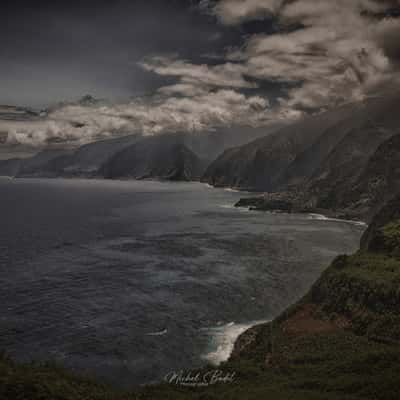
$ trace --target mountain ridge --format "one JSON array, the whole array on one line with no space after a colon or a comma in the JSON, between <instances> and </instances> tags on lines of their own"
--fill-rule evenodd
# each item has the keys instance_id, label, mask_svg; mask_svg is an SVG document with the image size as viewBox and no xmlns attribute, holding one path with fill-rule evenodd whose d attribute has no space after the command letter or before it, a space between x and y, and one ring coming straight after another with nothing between
<instances>
[{"instance_id":1,"label":"mountain ridge","mask_svg":"<svg viewBox=\"0 0 400 400\"><path fill-rule=\"evenodd\" d=\"M124 149L139 142L149 151L151 147L160 149L158 157L159 168L153 164L152 170L160 170L157 174L150 171L136 174L137 179L146 176L150 179L162 179L169 176L167 165L163 167L164 160L170 160L174 158L171 147L167 146L163 149L161 143L176 142L183 146L177 146L176 163L180 160L183 153L191 160L189 164L193 164L195 159L198 158L196 170L192 178L192 168L186 168L186 172L180 178L176 175L173 179L198 180L207 165L225 149L231 146L240 145L259 136L263 136L270 130L265 128L236 127L200 132L169 132L161 134L145 136L141 134L125 135L89 143L79 147L66 149L55 145L48 147L31 157L12 161L6 160L0 160L0 175L4 175L16 177L42 177L53 178L58 177L71 178L75 177L94 178L104 178L103 173L106 169L106 165L113 159L113 164L117 163L114 155L118 153L123 154ZM138 164L136 159L125 160L125 164L129 169L129 164ZM122 171L120 177L126 178L130 175ZM139 159L141 154L136 154L135 158Z\"/></svg>"},{"instance_id":2,"label":"mountain ridge","mask_svg":"<svg viewBox=\"0 0 400 400\"><path fill-rule=\"evenodd\" d=\"M400 102L400 96L397 92L386 98L374 98L361 104L352 104L340 109L309 118L282 129L269 136L225 152L208 167L201 181L215 186L232 187L236 189L266 193L264 208L260 203L260 197L254 198L254 207L260 209L270 209L268 202L277 198L293 203L292 210L326 213L349 218L358 218L369 220L380 207L400 190L397 174L391 173L390 183L385 186L385 198L375 197L369 188L368 181L380 165L391 165L393 170L397 164L397 152L392 149L400 149L400 144L396 139L400 131L400 117L396 111ZM390 167L380 173L380 180L386 180L382 173L389 174Z\"/></svg>"}]
</instances>

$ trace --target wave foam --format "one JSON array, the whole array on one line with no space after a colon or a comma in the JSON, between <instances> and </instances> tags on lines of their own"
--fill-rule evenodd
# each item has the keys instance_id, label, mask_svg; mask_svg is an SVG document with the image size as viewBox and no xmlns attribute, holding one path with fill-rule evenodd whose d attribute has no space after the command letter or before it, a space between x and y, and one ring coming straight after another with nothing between
<instances>
[{"instance_id":1,"label":"wave foam","mask_svg":"<svg viewBox=\"0 0 400 400\"><path fill-rule=\"evenodd\" d=\"M224 191L237 193L241 192L237 189L231 188L224 188Z\"/></svg>"},{"instance_id":2,"label":"wave foam","mask_svg":"<svg viewBox=\"0 0 400 400\"><path fill-rule=\"evenodd\" d=\"M321 214L316 214L310 213L308 215L310 219L327 221L336 222L341 222L348 223L360 226L366 226L368 225L364 222L363 221L349 220L337 218L332 218L325 216Z\"/></svg>"},{"instance_id":3,"label":"wave foam","mask_svg":"<svg viewBox=\"0 0 400 400\"><path fill-rule=\"evenodd\" d=\"M230 356L234 347L235 342L240 335L250 328L256 325L268 322L270 320L261 320L247 323L237 324L233 322L220 326L209 328L207 330L208 334L212 337L211 345L214 349L201 357L206 360L213 365L217 366L222 362L226 361Z\"/></svg>"},{"instance_id":4,"label":"wave foam","mask_svg":"<svg viewBox=\"0 0 400 400\"><path fill-rule=\"evenodd\" d=\"M218 206L221 208L228 209L237 211L242 212L248 212L250 211L249 208L241 207L235 207L234 205L228 204L223 204Z\"/></svg>"},{"instance_id":5,"label":"wave foam","mask_svg":"<svg viewBox=\"0 0 400 400\"><path fill-rule=\"evenodd\" d=\"M168 333L168 330L166 329L163 330L158 332L155 332L149 333L146 335L151 336L162 336Z\"/></svg>"}]
</instances>

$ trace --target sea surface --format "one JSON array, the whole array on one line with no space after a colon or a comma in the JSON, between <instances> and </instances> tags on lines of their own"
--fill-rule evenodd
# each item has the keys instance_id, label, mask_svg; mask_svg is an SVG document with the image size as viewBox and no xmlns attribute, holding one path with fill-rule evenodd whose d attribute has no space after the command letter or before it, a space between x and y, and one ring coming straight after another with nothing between
<instances>
[{"instance_id":1,"label":"sea surface","mask_svg":"<svg viewBox=\"0 0 400 400\"><path fill-rule=\"evenodd\" d=\"M202 365L208 362L216 364L228 357L237 335L257 321L268 321L303 295L336 254L354 252L364 228L361 224L327 219L314 215L292 215L252 212L232 207L244 193L214 188L198 183L167 183L140 181L13 179L0 178L0 348L18 360L53 361L116 385L128 386L161 380L168 373Z\"/></svg>"}]
</instances>

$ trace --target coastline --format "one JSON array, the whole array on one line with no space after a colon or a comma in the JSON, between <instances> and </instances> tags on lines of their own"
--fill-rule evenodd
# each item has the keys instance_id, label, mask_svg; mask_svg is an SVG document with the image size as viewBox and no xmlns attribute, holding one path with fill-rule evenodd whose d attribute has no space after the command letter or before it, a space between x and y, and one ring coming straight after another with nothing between
<instances>
[{"instance_id":1,"label":"coastline","mask_svg":"<svg viewBox=\"0 0 400 400\"><path fill-rule=\"evenodd\" d=\"M368 223L364 221L359 220L355 220L340 218L334 218L323 214L307 213L307 215L311 217L311 219L321 220L322 221L341 222L349 223L355 225L367 227Z\"/></svg>"},{"instance_id":2,"label":"coastline","mask_svg":"<svg viewBox=\"0 0 400 400\"><path fill-rule=\"evenodd\" d=\"M251 332L252 330L271 321L269 320L259 320L237 323L232 322L221 326L207 328L210 332L210 341L215 343L216 347L212 350L203 354L201 358L209 362L213 365L219 365L229 359L234 351L237 344L241 339L241 335L245 336L247 331ZM205 187L211 189L224 190L224 191L254 195L256 192L249 192L241 188L217 187L213 186L207 183L196 181L185 182L179 181L170 181L163 179L150 178L146 179L108 179L96 177L54 177L50 178L28 177L27 178L21 177L14 178L12 177L0 176L0 178L7 179L25 179L30 180L41 179L62 180L73 181L86 180L102 182L121 182L126 183L130 181L139 182L153 182L166 184L173 183L199 183ZM365 227L368 225L363 221L359 221L335 218L322 214L303 212L293 212L292 214L302 215L317 220L329 222L339 222L352 224ZM234 204L223 204L218 207L244 212L259 211L246 207L241 207ZM165 330L158 332L151 332L147 334L150 336L161 336L165 334ZM278 211L263 211L274 213Z\"/></svg>"},{"instance_id":3,"label":"coastline","mask_svg":"<svg viewBox=\"0 0 400 400\"><path fill-rule=\"evenodd\" d=\"M356 213L349 213L343 210L334 211L330 209L325 209L303 206L291 198L287 198L288 194L279 192L275 193L268 193L260 194L257 196L241 198L234 206L237 208L244 208L250 211L267 212L293 214L304 214L308 215L312 218L321 220L341 222L342 221L350 223L357 224L364 226L368 226L368 218L363 218L366 214ZM268 195L271 198L267 198Z\"/></svg>"},{"instance_id":4,"label":"coastline","mask_svg":"<svg viewBox=\"0 0 400 400\"><path fill-rule=\"evenodd\" d=\"M282 192L263 192L257 191L251 188L245 188L236 186L222 185L213 185L207 182L202 181L206 186L217 189L221 189L238 193L242 193L247 196L241 198L233 207L244 209L251 211L268 212L294 214L306 214L317 219L338 222L344 222L367 227L373 215L369 209L365 210L357 211L342 209L333 210L328 208L319 208L309 205L302 200L301 194L292 191Z\"/></svg>"},{"instance_id":5,"label":"coastline","mask_svg":"<svg viewBox=\"0 0 400 400\"><path fill-rule=\"evenodd\" d=\"M10 393L18 382L21 394L40 384L49 389L41 399L51 399L61 386L72 395L66 398L73 400L77 388L86 390L84 399L102 400L106 398L124 399L137 398L153 400L164 398L179 400L230 398L234 399L251 398L264 398L301 400L310 398L325 400L327 391L331 400L343 399L343 392L352 396L348 399L371 399L388 400L392 394L399 392L398 380L393 380L393 371L400 359L397 337L400 326L392 317L398 314L398 302L393 302L388 295L398 280L400 270L396 270L399 253L374 252L364 245L361 250L349 256L338 256L324 269L305 295L297 300L271 320L251 321L247 323L217 323L217 326L202 328L214 335L214 347L202 357L208 362L202 367L185 371L176 371L176 381L160 381L145 385L132 385L125 391L109 385L102 386L95 378L86 380L80 374L56 365L21 364L6 357L0 358L0 370L6 378L4 382ZM231 374L235 379L216 385L190 386L191 381L210 374ZM393 218L398 218L398 205L394 215L386 211L369 226L375 231ZM342 222L359 225L360 221L332 219L324 215L311 213L308 217L317 220L332 222ZM147 332L148 336L163 336L167 333L165 329ZM382 313L375 305L388 307L389 314ZM382 396L374 398L377 386L382 387ZM365 302L372 294L377 298L376 302ZM366 367L368 360L374 360L374 365Z\"/></svg>"},{"instance_id":6,"label":"coastline","mask_svg":"<svg viewBox=\"0 0 400 400\"><path fill-rule=\"evenodd\" d=\"M214 352L208 353L202 357L211 363L211 365L217 366L231 359L236 353L240 353L240 348L248 342L253 339L254 335L263 327L274 320L262 320L238 324L237 327L237 334L233 341L232 345L226 345L226 340L231 339L229 328L235 326L234 322L224 325L228 337L226 338L221 337L221 333L219 330L223 327L210 328L216 330L214 339L222 341ZM331 217L327 215L317 213L303 212L294 212L289 214L307 215L311 219L329 222L337 222L346 223L367 228L368 227L368 223L364 221ZM235 209L246 212L259 211L248 207L243 207L235 205L220 205L221 208ZM246 193L238 189L224 188L215 187L207 183L206 184L208 188L220 189ZM328 265L321 274L318 280L329 267ZM296 302L288 306L289 309L297 304ZM229 355L226 354L228 346L229 350ZM263 211L274 213L277 211ZM222 358L220 353L223 353Z\"/></svg>"},{"instance_id":7,"label":"coastline","mask_svg":"<svg viewBox=\"0 0 400 400\"><path fill-rule=\"evenodd\" d=\"M245 336L253 331L258 329L257 327L265 325L270 320L259 320L257 321L253 321L237 323L230 323L219 327L209 328L210 330L217 334L217 339L216 349L203 355L203 359L204 359L210 362L214 365L219 365L229 359L235 351L235 349ZM309 214L310 218L326 221L333 221L330 218L320 214ZM119 181L125 182L132 181L143 181L141 180L130 179L120 180L96 179L90 179L93 181L103 182L104 181L112 182ZM148 333L149 336L162 336L167 332L163 331L153 332ZM249 211L248 209L240 208L233 205L229 205L229 209L235 209L239 211ZM175 183L177 182L162 181L155 179L148 179L149 182ZM360 221L347 221L342 219L337 221L343 222L360 224ZM216 188L210 185L206 184L206 187L214 189L223 189L221 188ZM87 178L80 178L86 182ZM77 177L71 180L80 180ZM63 180L66 178L57 178ZM194 181L196 184L200 182ZM304 215L307 213L300 213Z\"/></svg>"},{"instance_id":8,"label":"coastline","mask_svg":"<svg viewBox=\"0 0 400 400\"><path fill-rule=\"evenodd\" d=\"M232 322L222 325L205 329L210 336L213 349L205 353L201 358L214 366L218 366L223 363L229 360L233 352L238 339L249 330L259 325L262 325L271 321L272 320L258 320L245 323L238 323Z\"/></svg>"},{"instance_id":9,"label":"coastline","mask_svg":"<svg viewBox=\"0 0 400 400\"><path fill-rule=\"evenodd\" d=\"M218 349L208 355L204 358L211 362L212 365L219 365L224 362L230 360L236 353L240 353L242 347L252 340L259 330L263 328L267 324L273 321L274 320L263 320L239 324L242 326L248 326L242 331L240 331L234 340L230 350L229 356L225 356L220 360L217 355ZM356 220L343 218L339 218L334 214L331 216L323 214L305 211L303 212L297 211L292 214L307 215L311 219L330 222L339 222L346 223L358 226L368 227L368 222L360 220ZM242 199L239 202L231 206L227 205L220 206L226 208L242 210L247 212L258 211L277 213L284 213L291 214L293 213L279 210L258 210L251 207L238 205ZM255 194L255 192L251 192L235 187L234 188L228 187L217 187L213 186L206 182L207 187L242 193ZM320 278L329 267L328 265L321 274ZM297 301L288 307L289 309L297 304ZM216 357L220 361L217 363L213 363ZM263 193L257 193L261 196Z\"/></svg>"}]
</instances>

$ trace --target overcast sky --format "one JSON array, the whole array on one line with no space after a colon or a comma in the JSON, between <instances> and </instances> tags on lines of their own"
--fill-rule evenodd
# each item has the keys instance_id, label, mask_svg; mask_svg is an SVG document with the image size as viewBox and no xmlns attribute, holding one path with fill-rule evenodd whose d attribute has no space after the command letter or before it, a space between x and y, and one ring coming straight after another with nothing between
<instances>
[{"instance_id":1,"label":"overcast sky","mask_svg":"<svg viewBox=\"0 0 400 400\"><path fill-rule=\"evenodd\" d=\"M0 128L7 145L16 144L40 146L56 138L67 143L81 144L103 137L135 131L149 134L173 130L203 130L222 125L267 125L276 120L292 120L307 114L338 106L344 102L360 100L399 83L400 37L399 0L179 0L37 1L5 0L0 15L0 103L43 108L62 102L74 102L87 93L106 101L95 105L79 104L53 108L45 119L31 123L3 123Z\"/></svg>"},{"instance_id":2,"label":"overcast sky","mask_svg":"<svg viewBox=\"0 0 400 400\"><path fill-rule=\"evenodd\" d=\"M0 103L36 106L44 106L58 101L75 99L87 93L101 97L130 97L156 88L160 80L153 74L147 73L136 65L144 57L150 54L178 53L183 57L199 60L199 54L208 52L216 46L218 50L230 42L235 44L235 38L231 40L228 33L225 43L219 41L221 28L209 18L191 7L191 1L164 0L88 1L81 0L57 1L7 1L0 14Z\"/></svg>"}]
</instances>

